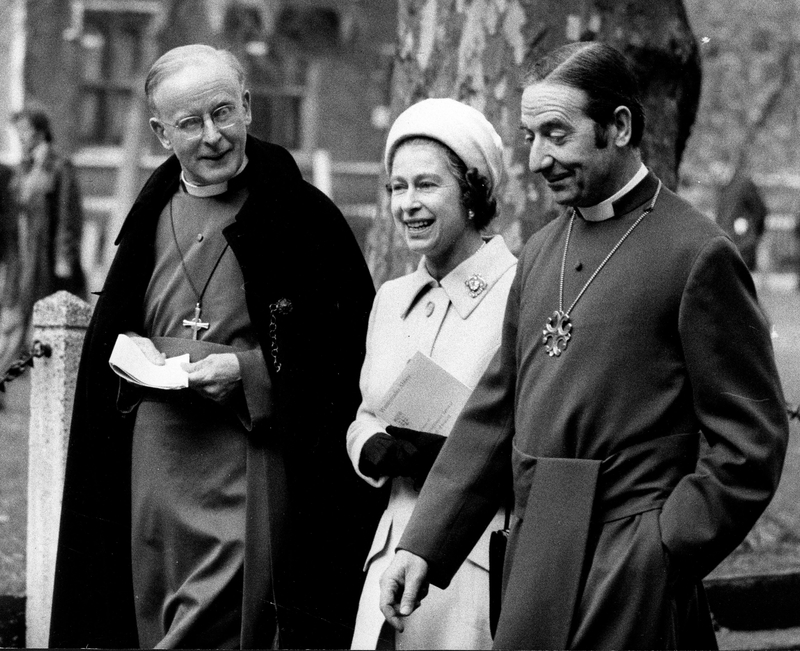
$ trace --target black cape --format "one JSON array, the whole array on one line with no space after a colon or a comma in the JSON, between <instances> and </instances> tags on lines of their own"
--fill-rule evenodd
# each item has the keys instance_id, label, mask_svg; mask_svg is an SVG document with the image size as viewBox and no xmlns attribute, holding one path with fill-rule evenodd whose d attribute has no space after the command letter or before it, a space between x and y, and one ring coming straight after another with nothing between
<instances>
[{"instance_id":1,"label":"black cape","mask_svg":"<svg viewBox=\"0 0 800 651\"><path fill-rule=\"evenodd\" d=\"M363 576L360 570L386 497L361 483L352 471L344 446L346 429L360 402L358 382L374 288L361 252L340 212L327 197L303 180L294 160L284 149L249 137L247 142L249 198L234 221L223 232L242 270L249 314L264 353L273 386L273 416L265 426L250 433L242 638L242 647L269 647L276 641L282 647L348 647ZM125 417L115 408L119 383L107 364L117 333L142 330L143 300L154 262L154 236L159 214L178 187L180 167L174 155L152 174L132 207L117 240L119 247L98 300L85 340L78 376L69 444L49 643L55 647L138 647L133 601L130 544L130 481L132 416Z\"/></svg>"}]
</instances>

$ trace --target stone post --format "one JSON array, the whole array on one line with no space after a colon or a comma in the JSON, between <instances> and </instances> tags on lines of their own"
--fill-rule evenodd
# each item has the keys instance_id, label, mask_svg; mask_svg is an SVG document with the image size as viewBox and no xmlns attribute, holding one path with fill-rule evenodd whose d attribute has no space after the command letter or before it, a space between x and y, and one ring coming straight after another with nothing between
<instances>
[{"instance_id":1,"label":"stone post","mask_svg":"<svg viewBox=\"0 0 800 651\"><path fill-rule=\"evenodd\" d=\"M36 358L31 373L27 524L26 604L26 647L31 648L46 648L48 643L56 551L58 538L67 447L77 372L83 340L92 310L90 305L66 291L60 291L37 302L33 311L34 338L51 347L51 357Z\"/></svg>"}]
</instances>

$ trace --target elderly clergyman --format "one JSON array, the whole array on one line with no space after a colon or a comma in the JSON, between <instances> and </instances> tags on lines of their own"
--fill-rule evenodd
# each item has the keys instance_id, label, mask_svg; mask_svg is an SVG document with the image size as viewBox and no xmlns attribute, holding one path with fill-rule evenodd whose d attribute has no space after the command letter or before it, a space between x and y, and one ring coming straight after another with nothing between
<instances>
[{"instance_id":1,"label":"elderly clergyman","mask_svg":"<svg viewBox=\"0 0 800 651\"><path fill-rule=\"evenodd\" d=\"M320 192L305 182L288 151L247 135L252 111L241 65L231 54L201 44L167 51L151 68L144 88L152 114L150 125L164 148L175 154L151 175L132 208L118 237L118 250L95 309L82 354L69 445L51 627L52 647L343 647L350 639L360 587L361 565L379 514L351 471L342 440L359 402L358 378L374 287L357 243L338 209ZM188 352L188 390L137 389L110 372L108 359L118 334L127 333L154 363ZM341 562L330 564L322 551L334 550Z\"/></svg>"},{"instance_id":2,"label":"elderly clergyman","mask_svg":"<svg viewBox=\"0 0 800 651\"><path fill-rule=\"evenodd\" d=\"M529 167L545 179L565 214L534 235L523 250L508 301L501 348L465 408L428 479L394 561L382 578L382 610L397 628L431 583L444 588L493 515L513 477L514 511L504 569L504 596L494 643L496 648L711 648L717 646L700 580L742 540L771 498L779 480L787 442L788 426L767 323L758 306L752 278L730 239L717 226L669 190L642 164L639 147L645 121L632 70L619 52L601 43L579 43L562 47L535 63L526 80L521 106L522 132L530 146Z\"/></svg>"}]
</instances>

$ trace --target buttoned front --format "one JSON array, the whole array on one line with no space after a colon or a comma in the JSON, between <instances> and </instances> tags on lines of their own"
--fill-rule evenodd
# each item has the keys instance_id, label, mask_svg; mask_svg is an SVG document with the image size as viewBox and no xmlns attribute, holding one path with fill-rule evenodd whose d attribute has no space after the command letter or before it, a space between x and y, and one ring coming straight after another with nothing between
<instances>
[{"instance_id":1,"label":"buttoned front","mask_svg":"<svg viewBox=\"0 0 800 651\"><path fill-rule=\"evenodd\" d=\"M375 433L385 431L387 423L376 415L378 404L417 351L422 352L469 388L474 388L500 345L502 324L506 301L516 267L516 260L498 235L438 282L427 272L424 258L413 274L386 283L379 289L371 314L367 342L367 353L361 375L362 403L347 435L347 448L355 470L364 480L377 488L389 479L374 480L359 473L358 466L363 445ZM368 574L362 596L353 648L374 648L384 618L378 608L378 578L390 561L419 495L408 478L393 478L389 504L381 520L365 565ZM463 569L466 577L461 584L439 592L441 600L457 602L443 607L461 611L461 619L453 628L461 627L460 637L469 646L485 632L488 636L488 624L480 618L488 615L488 531L502 527L503 518L499 514L470 555ZM486 598L461 595L471 588ZM454 630L442 630L442 636L449 635L448 642L452 643ZM431 606L427 616L435 616ZM484 282L476 284L476 275ZM480 587L470 585L481 581Z\"/></svg>"}]
</instances>

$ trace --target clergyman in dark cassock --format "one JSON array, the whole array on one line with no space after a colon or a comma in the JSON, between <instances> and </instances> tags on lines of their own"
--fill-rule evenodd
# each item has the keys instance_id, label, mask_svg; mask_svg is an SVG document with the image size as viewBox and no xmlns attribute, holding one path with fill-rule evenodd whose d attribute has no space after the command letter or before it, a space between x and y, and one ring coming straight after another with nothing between
<instances>
[{"instance_id":1,"label":"clergyman in dark cassock","mask_svg":"<svg viewBox=\"0 0 800 651\"><path fill-rule=\"evenodd\" d=\"M716 642L701 579L740 543L773 496L780 476L788 438L788 424L768 327L747 268L727 234L667 188L642 162L639 147L645 120L633 72L620 52L599 42L566 45L533 64L522 97L522 131L530 147L529 169L542 176L565 213L533 236L523 250L507 304L501 348L466 405L429 476L392 565L382 577L382 609L388 620L400 628L429 582L444 588L505 497L503 489L513 483L513 514L503 570L503 594L494 648L716 648Z\"/></svg>"},{"instance_id":2,"label":"clergyman in dark cassock","mask_svg":"<svg viewBox=\"0 0 800 651\"><path fill-rule=\"evenodd\" d=\"M49 644L58 647L200 647L204 648L343 647L350 640L361 584L360 567L382 506L353 476L342 440L359 400L358 377L374 289L362 255L343 217L330 200L304 180L288 151L247 135L251 106L241 67L232 54L197 44L170 50L153 65L146 83L152 128L172 156L151 175L134 204L117 238L118 250L94 310L81 358L69 445ZM108 358L119 334L127 334L154 364L188 352L188 389L168 390L134 386L112 374ZM343 561L329 564L321 549L335 549Z\"/></svg>"}]
</instances>

